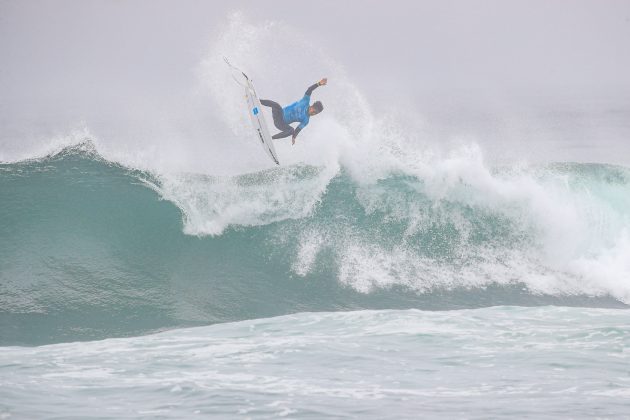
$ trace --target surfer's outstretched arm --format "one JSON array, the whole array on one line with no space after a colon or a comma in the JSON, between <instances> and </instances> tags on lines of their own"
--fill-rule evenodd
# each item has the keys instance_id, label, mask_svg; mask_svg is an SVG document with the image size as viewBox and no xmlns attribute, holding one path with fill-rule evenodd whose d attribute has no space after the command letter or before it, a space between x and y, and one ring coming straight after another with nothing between
<instances>
[{"instance_id":1,"label":"surfer's outstretched arm","mask_svg":"<svg viewBox=\"0 0 630 420\"><path fill-rule=\"evenodd\" d=\"M292 144L295 144L295 139L302 129L308 125L308 119L303 121L294 129L294 130L292 134Z\"/></svg>"},{"instance_id":2,"label":"surfer's outstretched arm","mask_svg":"<svg viewBox=\"0 0 630 420\"><path fill-rule=\"evenodd\" d=\"M300 131L307 125L305 124L301 124L293 131L292 136L292 144L295 144L295 140Z\"/></svg>"},{"instance_id":3,"label":"surfer's outstretched arm","mask_svg":"<svg viewBox=\"0 0 630 420\"><path fill-rule=\"evenodd\" d=\"M312 85L306 90L305 95L306 96L311 96L312 93L317 87L322 86L327 84L327 78L323 78L318 82Z\"/></svg>"},{"instance_id":4,"label":"surfer's outstretched arm","mask_svg":"<svg viewBox=\"0 0 630 420\"><path fill-rule=\"evenodd\" d=\"M300 132L309 122L309 116L315 115L322 111L323 107L321 102L317 101L312 106L308 106L307 114L300 122L299 126L295 128L292 134L292 144L295 144L296 137ZM318 82L309 87L305 93L305 96L299 103L305 102L307 106L310 101L310 97L312 93L317 87L322 86L327 84L327 78L323 78Z\"/></svg>"}]
</instances>

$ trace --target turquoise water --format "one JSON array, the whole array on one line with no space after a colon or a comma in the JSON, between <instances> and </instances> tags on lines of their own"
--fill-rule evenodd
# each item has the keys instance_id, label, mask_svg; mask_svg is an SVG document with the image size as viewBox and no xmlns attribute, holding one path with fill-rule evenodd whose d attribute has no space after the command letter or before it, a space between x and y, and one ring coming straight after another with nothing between
<instances>
[{"instance_id":1,"label":"turquoise water","mask_svg":"<svg viewBox=\"0 0 630 420\"><path fill-rule=\"evenodd\" d=\"M413 308L439 310L505 305L571 305L624 308L629 296L624 259L615 267L614 253L625 252L624 244L615 238L627 228L630 211L630 175L627 169L613 166L568 164L532 169L527 181L567 197L564 206L597 222L594 230L580 220L569 231L580 228L585 249L571 247L564 267L538 251L548 242L545 220L534 220L547 214L526 214L533 206L523 198L489 205L479 200L474 187L459 183L449 197L431 199L426 181L398 173L364 186L342 170L332 176L323 189L313 188L324 171L313 167L296 167L226 179L190 174L169 191L170 180L108 162L88 148L76 146L48 158L0 165L1 212L0 223L1 345L29 345L136 335L172 328L267 317L306 311ZM617 272L601 279L571 266L591 262L593 268L608 258ZM256 205L233 211L232 220L217 220L248 199ZM590 243L594 235L609 242ZM193 186L185 193L179 184ZM525 182L520 177L503 182ZM282 187L285 195L273 195Z\"/></svg>"},{"instance_id":2,"label":"turquoise water","mask_svg":"<svg viewBox=\"0 0 630 420\"><path fill-rule=\"evenodd\" d=\"M157 173L132 169L103 158L89 141L41 158L0 164L0 418L133 418L244 417L335 418L432 417L621 417L630 411L630 373L628 365L630 282L630 170L621 166L569 163L490 169L473 159L438 164L435 172L389 170L372 177L343 166L291 166L236 176L213 176L191 173Z\"/></svg>"}]
</instances>

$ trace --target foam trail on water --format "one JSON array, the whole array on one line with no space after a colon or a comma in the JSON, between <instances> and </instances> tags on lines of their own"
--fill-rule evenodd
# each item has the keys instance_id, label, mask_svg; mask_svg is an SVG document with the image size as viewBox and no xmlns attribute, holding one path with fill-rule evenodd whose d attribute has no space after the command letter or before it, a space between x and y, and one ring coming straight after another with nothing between
<instances>
[{"instance_id":1,"label":"foam trail on water","mask_svg":"<svg viewBox=\"0 0 630 420\"><path fill-rule=\"evenodd\" d=\"M343 417L380 418L389 417L416 418L419 412L457 418L463 412L472 417L526 417L543 418L558 412L573 418L622 417L627 413L627 398L630 394L625 351L630 343L630 329L625 311L607 309L547 307L497 307L471 310L439 311L363 311L303 313L195 328L174 330L148 336L24 348L16 347L0 348L0 368L4 386L0 390L0 417L38 418L44 413L65 417L134 418L141 416L170 419L235 417L235 413L255 417Z\"/></svg>"}]
</instances>

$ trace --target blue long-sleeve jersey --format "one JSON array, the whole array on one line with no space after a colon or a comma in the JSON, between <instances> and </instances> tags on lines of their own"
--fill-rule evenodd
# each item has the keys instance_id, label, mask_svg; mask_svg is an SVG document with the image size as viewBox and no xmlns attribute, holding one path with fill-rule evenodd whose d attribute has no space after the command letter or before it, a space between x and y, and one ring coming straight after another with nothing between
<instances>
[{"instance_id":1,"label":"blue long-sleeve jersey","mask_svg":"<svg viewBox=\"0 0 630 420\"><path fill-rule=\"evenodd\" d=\"M298 129L303 129L309 122L310 117L308 113L308 109L310 105L310 96L305 95L302 99L287 106L283 108L283 116L285 123L289 124L297 122L301 122L297 128Z\"/></svg>"},{"instance_id":2,"label":"blue long-sleeve jersey","mask_svg":"<svg viewBox=\"0 0 630 420\"><path fill-rule=\"evenodd\" d=\"M289 124L297 122L300 123L296 129L295 135L305 127L308 125L310 117L308 111L310 104L310 97L312 93L320 84L314 84L307 89L302 99L283 108L283 116L285 123Z\"/></svg>"}]
</instances>

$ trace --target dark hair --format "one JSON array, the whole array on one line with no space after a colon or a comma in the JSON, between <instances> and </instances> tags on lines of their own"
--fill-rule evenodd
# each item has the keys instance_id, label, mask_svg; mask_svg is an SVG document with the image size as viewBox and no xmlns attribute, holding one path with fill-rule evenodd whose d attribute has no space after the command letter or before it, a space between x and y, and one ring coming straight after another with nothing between
<instances>
[{"instance_id":1,"label":"dark hair","mask_svg":"<svg viewBox=\"0 0 630 420\"><path fill-rule=\"evenodd\" d=\"M319 101L315 101L312 106L316 113L320 113L323 109L323 104Z\"/></svg>"}]
</instances>

